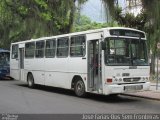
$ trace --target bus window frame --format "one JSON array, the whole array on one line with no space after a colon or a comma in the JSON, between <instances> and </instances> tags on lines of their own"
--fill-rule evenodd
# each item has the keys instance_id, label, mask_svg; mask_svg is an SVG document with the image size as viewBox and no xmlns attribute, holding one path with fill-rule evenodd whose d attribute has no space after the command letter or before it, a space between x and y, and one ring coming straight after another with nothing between
<instances>
[{"instance_id":1,"label":"bus window frame","mask_svg":"<svg viewBox=\"0 0 160 120\"><path fill-rule=\"evenodd\" d=\"M34 59L35 57L35 49L36 46L35 41L30 41L32 42L26 42L25 45L25 51L24 58L27 59ZM34 49L31 49L34 50L34 51L33 51L34 55L33 57L26 57L26 44L28 44L29 43L34 43Z\"/></svg>"},{"instance_id":2,"label":"bus window frame","mask_svg":"<svg viewBox=\"0 0 160 120\"><path fill-rule=\"evenodd\" d=\"M19 55L18 54L18 50L19 45L17 44L12 44L12 48L11 46L12 51L11 56L12 54L11 58L14 59L18 59ZM14 52L15 53L17 53L16 55L18 56L15 57L13 57L13 45L14 46L18 47L16 48L16 52Z\"/></svg>"},{"instance_id":3,"label":"bus window frame","mask_svg":"<svg viewBox=\"0 0 160 120\"><path fill-rule=\"evenodd\" d=\"M40 41L36 41L35 44L35 58L40 59L45 57L45 40L38 40ZM37 43L40 43L43 42L43 48L39 48L41 49L38 48L37 50ZM37 53L40 49L43 53L43 56L37 57Z\"/></svg>"},{"instance_id":4,"label":"bus window frame","mask_svg":"<svg viewBox=\"0 0 160 120\"><path fill-rule=\"evenodd\" d=\"M122 37L108 36L110 37L107 37L103 40L106 40L106 48L107 46L106 50L103 50L107 52L106 54L104 51L104 62L105 66L149 66L149 61L148 57L149 53L148 55L147 44L147 42L145 38L141 39L141 41L146 41L145 44L145 50L146 48L145 52L146 51L145 55L147 60L147 65L132 65L134 64L130 65L111 65L106 62L105 61L106 57L105 59L106 55L108 58L109 49L108 48L109 44L108 40L110 39L108 38L113 38L113 39L117 38L122 39L132 39L139 40L139 38L135 37L127 37L129 36L124 37L126 36Z\"/></svg>"},{"instance_id":5,"label":"bus window frame","mask_svg":"<svg viewBox=\"0 0 160 120\"><path fill-rule=\"evenodd\" d=\"M49 39L45 40L45 58L55 58L56 56L57 43L57 42L56 38L52 38L54 39ZM54 49L55 49L54 52L54 56L46 56L46 50L47 50L53 50L53 48L49 48L47 49L46 46L48 41L55 41L55 48Z\"/></svg>"},{"instance_id":6,"label":"bus window frame","mask_svg":"<svg viewBox=\"0 0 160 120\"><path fill-rule=\"evenodd\" d=\"M69 48L70 48L69 44L69 40L70 40L69 36L64 36L66 37L61 37L57 38L56 42L57 40L56 45L56 57L59 58L65 58L69 57ZM61 40L66 40L67 37L68 43L68 47L58 47L58 41ZM59 56L58 53L58 49L61 48L67 48L67 55L65 56Z\"/></svg>"},{"instance_id":7,"label":"bus window frame","mask_svg":"<svg viewBox=\"0 0 160 120\"><path fill-rule=\"evenodd\" d=\"M86 40L87 41L86 39L86 35L74 35L70 37L69 48L69 55L72 59L73 58L79 57L77 58L81 57L85 57L86 55L86 50L87 46L86 48L87 44ZM71 38L74 37L84 37L84 42L85 40L84 44L85 42L83 52L85 52L84 55L78 56L72 56L71 53L71 46L72 48L71 43ZM81 46L83 47L83 45L78 45L78 47L82 47ZM75 47L75 46L74 45L74 47Z\"/></svg>"}]
</instances>

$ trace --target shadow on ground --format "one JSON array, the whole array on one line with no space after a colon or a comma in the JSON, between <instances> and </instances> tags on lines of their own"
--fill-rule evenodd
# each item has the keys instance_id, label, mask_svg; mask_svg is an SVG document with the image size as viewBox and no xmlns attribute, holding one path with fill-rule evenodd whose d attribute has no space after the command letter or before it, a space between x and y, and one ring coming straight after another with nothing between
<instances>
[{"instance_id":1,"label":"shadow on ground","mask_svg":"<svg viewBox=\"0 0 160 120\"><path fill-rule=\"evenodd\" d=\"M80 99L87 99L99 102L116 103L133 102L140 101L139 99L137 100L136 98L127 96L119 95L115 96L109 95L102 95L87 93L87 95L83 98L79 98ZM37 86L33 89L47 92L59 94L73 97L78 98L76 95L75 95L73 90L63 89L61 88L51 87L39 85L35 85ZM27 85L25 84L16 84L21 87L25 87L29 89Z\"/></svg>"},{"instance_id":2,"label":"shadow on ground","mask_svg":"<svg viewBox=\"0 0 160 120\"><path fill-rule=\"evenodd\" d=\"M14 81L14 79L10 78L6 79L0 79L0 81Z\"/></svg>"}]
</instances>

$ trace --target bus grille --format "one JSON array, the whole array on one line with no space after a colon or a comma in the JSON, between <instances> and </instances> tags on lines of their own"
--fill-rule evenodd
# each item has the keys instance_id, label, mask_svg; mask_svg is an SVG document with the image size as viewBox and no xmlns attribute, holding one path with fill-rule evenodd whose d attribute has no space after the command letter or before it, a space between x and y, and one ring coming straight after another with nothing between
<instances>
[{"instance_id":1,"label":"bus grille","mask_svg":"<svg viewBox=\"0 0 160 120\"><path fill-rule=\"evenodd\" d=\"M126 82L136 82L140 81L141 78L139 77L135 77L137 78L124 78L123 81Z\"/></svg>"}]
</instances>

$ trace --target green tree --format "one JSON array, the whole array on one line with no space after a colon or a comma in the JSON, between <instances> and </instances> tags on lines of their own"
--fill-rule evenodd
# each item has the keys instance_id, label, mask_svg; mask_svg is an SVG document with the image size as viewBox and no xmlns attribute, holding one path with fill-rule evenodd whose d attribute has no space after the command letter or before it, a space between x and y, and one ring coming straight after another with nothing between
<instances>
[{"instance_id":1,"label":"green tree","mask_svg":"<svg viewBox=\"0 0 160 120\"><path fill-rule=\"evenodd\" d=\"M120 26L116 23L118 22L114 22L106 23L108 22L104 23L100 23L92 21L90 18L84 15L78 16L80 15L76 14L74 25L73 33L74 32L84 31L88 30L101 28L108 27Z\"/></svg>"},{"instance_id":2,"label":"green tree","mask_svg":"<svg viewBox=\"0 0 160 120\"><path fill-rule=\"evenodd\" d=\"M147 14L145 10L142 10L141 13L140 13L137 15L136 16L132 13L127 12L126 14L122 14L122 8L120 7L115 7L114 20L116 20L119 24L123 26L137 29L142 30L146 30L144 29L147 21Z\"/></svg>"},{"instance_id":3,"label":"green tree","mask_svg":"<svg viewBox=\"0 0 160 120\"><path fill-rule=\"evenodd\" d=\"M160 53L159 52L157 49L157 43L160 42L159 36L160 32L160 21L159 23L160 15L160 1L158 0L154 0L150 1L142 0L143 6L143 7L147 12L148 13L147 16L147 23L145 28L147 33L148 33L148 40L150 41L148 41L151 52L152 50L151 59L151 73L154 74L155 72L155 63L156 53Z\"/></svg>"},{"instance_id":4,"label":"green tree","mask_svg":"<svg viewBox=\"0 0 160 120\"><path fill-rule=\"evenodd\" d=\"M11 42L20 41L38 37L49 36L57 34L68 33L72 31L75 12L76 6L76 1L77 1L82 4L82 3L86 1L87 0L35 0L4 0L0 2L0 36L1 34L0 43L0 47L7 48L9 48Z\"/></svg>"}]
</instances>

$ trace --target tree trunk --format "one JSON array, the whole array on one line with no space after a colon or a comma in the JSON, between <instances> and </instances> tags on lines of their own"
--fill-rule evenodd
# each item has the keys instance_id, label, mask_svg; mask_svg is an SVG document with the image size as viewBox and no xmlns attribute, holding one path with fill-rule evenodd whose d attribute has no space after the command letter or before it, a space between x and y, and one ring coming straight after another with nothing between
<instances>
[{"instance_id":1,"label":"tree trunk","mask_svg":"<svg viewBox=\"0 0 160 120\"><path fill-rule=\"evenodd\" d=\"M74 17L76 9L75 4L75 0L73 1L71 1L70 5L71 3L71 10L69 19L69 23L68 32L72 32L73 25L74 19L75 15Z\"/></svg>"},{"instance_id":2,"label":"tree trunk","mask_svg":"<svg viewBox=\"0 0 160 120\"><path fill-rule=\"evenodd\" d=\"M156 54L154 53L155 54L151 54L151 59L150 68L150 72L151 74L155 74L155 66L156 68L155 64Z\"/></svg>"}]
</instances>

